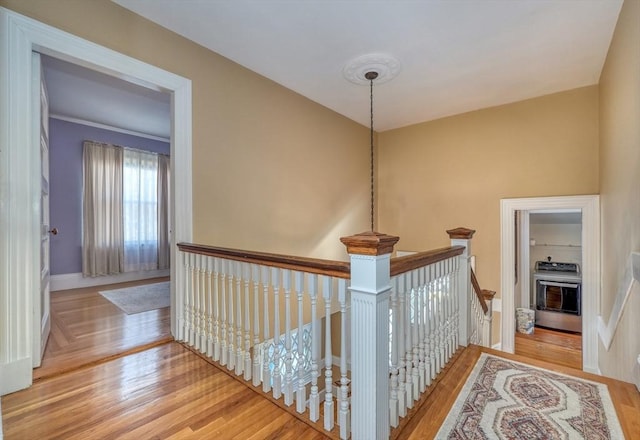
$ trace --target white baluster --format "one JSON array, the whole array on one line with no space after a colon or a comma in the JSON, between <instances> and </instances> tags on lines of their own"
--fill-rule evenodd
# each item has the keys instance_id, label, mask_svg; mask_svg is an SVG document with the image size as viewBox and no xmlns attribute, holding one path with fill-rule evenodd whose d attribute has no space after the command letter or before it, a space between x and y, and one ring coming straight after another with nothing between
<instances>
[{"instance_id":1,"label":"white baluster","mask_svg":"<svg viewBox=\"0 0 640 440\"><path fill-rule=\"evenodd\" d=\"M228 261L228 267L229 271L227 279L228 281L228 288L227 303L228 307L227 324L228 335L227 338L227 366L228 370L233 371L235 367L235 334L234 311L234 278L238 275L235 273L236 265L235 261Z\"/></svg>"},{"instance_id":2,"label":"white baluster","mask_svg":"<svg viewBox=\"0 0 640 440\"><path fill-rule=\"evenodd\" d=\"M249 264L245 263L243 265L244 291L244 330L245 330L244 334L245 342L243 354L244 358L244 379L248 381L251 380L252 372L251 357L250 353L251 347L250 310L250 305L249 290L250 284L251 268Z\"/></svg>"},{"instance_id":3,"label":"white baluster","mask_svg":"<svg viewBox=\"0 0 640 440\"><path fill-rule=\"evenodd\" d=\"M398 312L397 333L398 346L399 360L399 368L398 379L399 383L398 388L398 413L401 418L406 416L407 403L406 394L406 368L405 335L406 307L406 292L404 278L401 274L395 277L395 285L398 295L399 304L398 305Z\"/></svg>"},{"instance_id":4,"label":"white baluster","mask_svg":"<svg viewBox=\"0 0 640 440\"><path fill-rule=\"evenodd\" d=\"M440 299L441 299L440 283L438 265L436 262L434 265L435 280L434 285L434 306L435 328L435 375L439 374L440 370L441 348L441 342L440 338L441 334L441 321L442 311Z\"/></svg>"},{"instance_id":5,"label":"white baluster","mask_svg":"<svg viewBox=\"0 0 640 440\"><path fill-rule=\"evenodd\" d=\"M319 391L318 387L319 369L318 363L320 346L319 342L319 323L317 317L317 281L318 276L315 274L309 274L309 294L311 302L311 341L312 345L311 352L311 385L309 403L310 412L309 416L312 421L317 421L320 415L319 406Z\"/></svg>"},{"instance_id":6,"label":"white baluster","mask_svg":"<svg viewBox=\"0 0 640 440\"><path fill-rule=\"evenodd\" d=\"M287 406L293 405L293 371L292 366L293 356L291 344L291 303L290 299L291 295L291 271L287 269L283 269L283 281L285 305L285 341L284 345L285 349L285 374L283 387L284 391L284 401Z\"/></svg>"},{"instance_id":7,"label":"white baluster","mask_svg":"<svg viewBox=\"0 0 640 440\"><path fill-rule=\"evenodd\" d=\"M430 355L430 370L432 381L437 375L437 370L436 365L438 348L437 347L437 292L437 282L435 266L432 263L429 267L431 281L430 286L430 327L430 346L431 350Z\"/></svg>"},{"instance_id":8,"label":"white baluster","mask_svg":"<svg viewBox=\"0 0 640 440\"><path fill-rule=\"evenodd\" d=\"M413 358L412 379L413 399L418 401L420 388L419 387L419 322L420 318L419 307L419 298L420 294L419 285L419 278L417 270L413 270L410 274L412 281L412 286L413 298L412 296L414 319L412 325Z\"/></svg>"},{"instance_id":9,"label":"white baluster","mask_svg":"<svg viewBox=\"0 0 640 440\"><path fill-rule=\"evenodd\" d=\"M270 282L269 275L269 267L265 266L261 266L261 280L263 287L263 318L264 324L263 339L265 342L262 346L263 354L263 375L262 380L263 388L263 392L268 393L271 389L271 375L269 365L270 361L269 356L269 347L266 343L269 339L270 332L269 330L270 326L269 317L269 286Z\"/></svg>"},{"instance_id":10,"label":"white baluster","mask_svg":"<svg viewBox=\"0 0 640 440\"><path fill-rule=\"evenodd\" d=\"M455 279L455 259L449 258L447 261L447 298L449 305L449 323L447 327L449 334L449 359L451 359L458 348L455 344L455 334L454 330L455 322L455 306L454 302L455 296L455 292L453 289L453 283Z\"/></svg>"},{"instance_id":11,"label":"white baluster","mask_svg":"<svg viewBox=\"0 0 640 440\"><path fill-rule=\"evenodd\" d=\"M296 409L298 413L304 413L306 406L306 388L304 382L304 361L303 312L304 273L296 270L295 275L295 290L297 295L298 313L297 349L298 362L297 365L297 378L298 380L296 394Z\"/></svg>"},{"instance_id":12,"label":"white baluster","mask_svg":"<svg viewBox=\"0 0 640 440\"><path fill-rule=\"evenodd\" d=\"M236 300L235 304L236 312L236 344L235 375L241 375L243 371L244 361L243 343L242 302L242 287L243 265L239 262L235 262L236 286Z\"/></svg>"},{"instance_id":13,"label":"white baluster","mask_svg":"<svg viewBox=\"0 0 640 440\"><path fill-rule=\"evenodd\" d=\"M331 277L323 276L323 297L325 305L325 391L324 414L324 429L328 431L332 430L334 426L334 406L332 389L333 385L332 380L332 361L331 326L331 310L332 282Z\"/></svg>"},{"instance_id":14,"label":"white baluster","mask_svg":"<svg viewBox=\"0 0 640 440\"><path fill-rule=\"evenodd\" d=\"M206 353L207 347L207 327L208 323L207 316L207 299L205 287L205 278L206 270L205 255L198 255L198 272L199 294L199 304L200 326L200 335L198 343L199 351Z\"/></svg>"},{"instance_id":15,"label":"white baluster","mask_svg":"<svg viewBox=\"0 0 640 440\"><path fill-rule=\"evenodd\" d=\"M280 279L280 271L276 268L272 268L271 275L271 281L274 293L274 368L272 376L273 384L273 398L279 399L282 393L281 387L282 383L282 377L280 359L280 321L279 314L280 310L279 301L279 294L281 286Z\"/></svg>"},{"instance_id":16,"label":"white baluster","mask_svg":"<svg viewBox=\"0 0 640 440\"><path fill-rule=\"evenodd\" d=\"M448 348L447 329L448 313L447 302L446 265L446 261L440 261L438 264L440 268L441 272L441 285L442 307L443 322L442 323L442 362L441 367L445 366L448 359Z\"/></svg>"},{"instance_id":17,"label":"white baluster","mask_svg":"<svg viewBox=\"0 0 640 440\"><path fill-rule=\"evenodd\" d=\"M254 301L254 321L253 330L254 334L253 343L253 371L252 375L253 379L253 385L257 387L260 383L260 357L257 351L260 342L260 338L259 331L260 333L259 310L259 294L260 272L260 267L256 264L251 264L252 279L254 283L253 287ZM266 303L264 308L267 308Z\"/></svg>"},{"instance_id":18,"label":"white baluster","mask_svg":"<svg viewBox=\"0 0 640 440\"><path fill-rule=\"evenodd\" d=\"M226 317L227 309L226 305L227 295L226 291L227 285L226 281L227 273L227 268L229 264L229 260L222 259L220 262L220 285L221 289L220 293L221 299L221 323L220 330L221 338L220 347L221 353L220 362L223 366L227 364L228 351L227 346L227 328Z\"/></svg>"},{"instance_id":19,"label":"white baluster","mask_svg":"<svg viewBox=\"0 0 640 440\"><path fill-rule=\"evenodd\" d=\"M188 299L189 321L189 338L188 342L192 347L195 343L196 326L195 305L195 254L189 254L189 271L190 287L188 291Z\"/></svg>"},{"instance_id":20,"label":"white baluster","mask_svg":"<svg viewBox=\"0 0 640 440\"><path fill-rule=\"evenodd\" d=\"M425 321L424 309L426 288L425 281L424 268L420 268L416 270L417 273L419 286L418 291L419 295L418 296L418 336L419 362L418 366L419 376L419 389L420 393L425 391L426 387L425 346L424 330L425 326Z\"/></svg>"},{"instance_id":21,"label":"white baluster","mask_svg":"<svg viewBox=\"0 0 640 440\"><path fill-rule=\"evenodd\" d=\"M206 256L206 275L205 282L207 309L207 347L206 352L208 357L213 357L214 329L214 320L213 291L212 284L214 260L212 256Z\"/></svg>"},{"instance_id":22,"label":"white baluster","mask_svg":"<svg viewBox=\"0 0 640 440\"><path fill-rule=\"evenodd\" d=\"M220 361L220 345L221 341L220 334L220 314L219 299L220 293L219 289L220 265L220 259L214 257L213 268L214 273L213 278L213 292L214 326L213 358L214 361Z\"/></svg>"},{"instance_id":23,"label":"white baluster","mask_svg":"<svg viewBox=\"0 0 640 440\"><path fill-rule=\"evenodd\" d=\"M406 293L406 302L405 346L406 352L405 356L406 368L406 384L405 388L408 408L413 408L413 372L412 329L412 320L413 318L411 308L413 294L413 290L411 284L411 280L406 273L401 275L405 279Z\"/></svg>"},{"instance_id":24,"label":"white baluster","mask_svg":"<svg viewBox=\"0 0 640 440\"><path fill-rule=\"evenodd\" d=\"M399 420L398 385L398 348L399 344L398 339L399 335L398 330L399 314L398 303L397 276L391 282L392 288L390 297L391 311L391 336L390 340L391 354L391 374L390 410L390 425L394 428L398 426Z\"/></svg>"},{"instance_id":25,"label":"white baluster","mask_svg":"<svg viewBox=\"0 0 640 440\"><path fill-rule=\"evenodd\" d=\"M444 364L446 364L450 358L449 331L450 315L449 303L448 266L448 262L449 261L445 260L441 262L443 276L442 277L443 302L444 316L443 334L444 352Z\"/></svg>"},{"instance_id":26,"label":"white baluster","mask_svg":"<svg viewBox=\"0 0 640 440\"><path fill-rule=\"evenodd\" d=\"M346 308L347 304L346 291L346 279L338 279L338 300L340 305L341 321L341 339L340 362L340 373L341 371L340 389L338 403L338 408L339 412L338 423L340 427L340 438L344 440L348 439L350 435L350 418L349 395L349 380L347 376L348 372L347 365L347 350L346 346L347 342L347 321Z\"/></svg>"},{"instance_id":27,"label":"white baluster","mask_svg":"<svg viewBox=\"0 0 640 440\"><path fill-rule=\"evenodd\" d=\"M454 346L457 352L459 345L459 329L460 309L459 300L460 296L459 293L460 285L459 281L460 267L460 262L459 258L453 258L454 266L454 273L452 283L452 292L454 308L453 335L454 333Z\"/></svg>"},{"instance_id":28,"label":"white baluster","mask_svg":"<svg viewBox=\"0 0 640 440\"><path fill-rule=\"evenodd\" d=\"M422 268L425 278L424 282L425 284L423 312L424 314L424 329L425 363L425 385L428 387L431 383L431 366L430 362L432 349L430 337L431 333L430 329L431 321L430 305L431 291L431 275L430 268L427 266Z\"/></svg>"},{"instance_id":29,"label":"white baluster","mask_svg":"<svg viewBox=\"0 0 640 440\"><path fill-rule=\"evenodd\" d=\"M438 291L439 313L438 345L439 349L439 359L438 372L441 371L445 364L445 352L444 329L445 316L444 303L443 269L442 262L438 262L436 265L438 276Z\"/></svg>"}]
</instances>

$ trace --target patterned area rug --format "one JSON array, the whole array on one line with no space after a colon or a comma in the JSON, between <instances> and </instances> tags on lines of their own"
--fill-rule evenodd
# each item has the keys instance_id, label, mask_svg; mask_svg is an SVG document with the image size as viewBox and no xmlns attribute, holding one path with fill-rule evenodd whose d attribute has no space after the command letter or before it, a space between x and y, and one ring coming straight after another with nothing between
<instances>
[{"instance_id":1,"label":"patterned area rug","mask_svg":"<svg viewBox=\"0 0 640 440\"><path fill-rule=\"evenodd\" d=\"M129 314L134 314L156 309L167 307L170 305L170 282L162 282L106 291L100 291L99 293L126 313Z\"/></svg>"},{"instance_id":2,"label":"patterned area rug","mask_svg":"<svg viewBox=\"0 0 640 440\"><path fill-rule=\"evenodd\" d=\"M603 439L620 440L624 437L612 403L606 385L545 370L483 353L474 368L436 437L438 439L502 439L543 440Z\"/></svg>"}]
</instances>

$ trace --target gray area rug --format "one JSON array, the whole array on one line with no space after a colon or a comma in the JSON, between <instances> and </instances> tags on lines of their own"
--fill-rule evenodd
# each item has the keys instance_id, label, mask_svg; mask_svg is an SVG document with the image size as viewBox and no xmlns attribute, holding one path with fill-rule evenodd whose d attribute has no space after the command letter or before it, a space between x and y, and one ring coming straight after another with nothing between
<instances>
[{"instance_id":1,"label":"gray area rug","mask_svg":"<svg viewBox=\"0 0 640 440\"><path fill-rule=\"evenodd\" d=\"M170 282L157 283L98 292L104 297L128 314L134 314L166 307L170 307Z\"/></svg>"}]
</instances>

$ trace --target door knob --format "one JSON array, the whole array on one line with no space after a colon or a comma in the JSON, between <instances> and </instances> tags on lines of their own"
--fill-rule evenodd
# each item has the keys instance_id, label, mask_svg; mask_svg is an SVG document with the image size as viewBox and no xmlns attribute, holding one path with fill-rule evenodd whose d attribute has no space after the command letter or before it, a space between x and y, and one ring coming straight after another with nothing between
<instances>
[{"instance_id":1,"label":"door knob","mask_svg":"<svg viewBox=\"0 0 640 440\"><path fill-rule=\"evenodd\" d=\"M57 235L58 233L58 229L54 227L55 228L53 228L50 230L48 231L53 235Z\"/></svg>"}]
</instances>

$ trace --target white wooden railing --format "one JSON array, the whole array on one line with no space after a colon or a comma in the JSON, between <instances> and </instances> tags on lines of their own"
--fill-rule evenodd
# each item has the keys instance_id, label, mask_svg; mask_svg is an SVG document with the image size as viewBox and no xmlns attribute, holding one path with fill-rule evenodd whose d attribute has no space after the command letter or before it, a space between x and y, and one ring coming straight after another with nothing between
<instances>
[{"instance_id":1,"label":"white wooden railing","mask_svg":"<svg viewBox=\"0 0 640 440\"><path fill-rule=\"evenodd\" d=\"M175 300L178 322L178 339L253 386L307 417L320 428L342 439L389 439L391 429L398 426L461 345L466 346L473 328L471 284L469 263L470 241L473 231L458 229L452 231L452 247L391 259L391 253L398 238L375 233L366 233L342 239L350 255L350 262L329 261L179 243L181 257Z\"/></svg>"},{"instance_id":2,"label":"white wooden railing","mask_svg":"<svg viewBox=\"0 0 640 440\"><path fill-rule=\"evenodd\" d=\"M335 427L332 362L334 341L332 337L332 314L336 312L342 315L339 332L341 340L346 341L345 330L349 267L348 263L298 258L189 244L180 244L181 266L177 299L179 340L185 342L216 362L276 399L282 398L287 407L294 404L297 412L306 413L314 423L322 417L324 430L330 431ZM348 396L349 381L344 361L340 373L341 386L339 399ZM339 406L339 422L348 427L348 404ZM340 346L340 359L346 360L346 346L343 342Z\"/></svg>"},{"instance_id":3,"label":"white wooden railing","mask_svg":"<svg viewBox=\"0 0 640 440\"><path fill-rule=\"evenodd\" d=\"M473 270L471 268L471 283L473 291L471 295L471 327L469 337L469 343L487 347L491 346L492 305L493 299L496 292L484 289L481 289Z\"/></svg>"}]
</instances>

